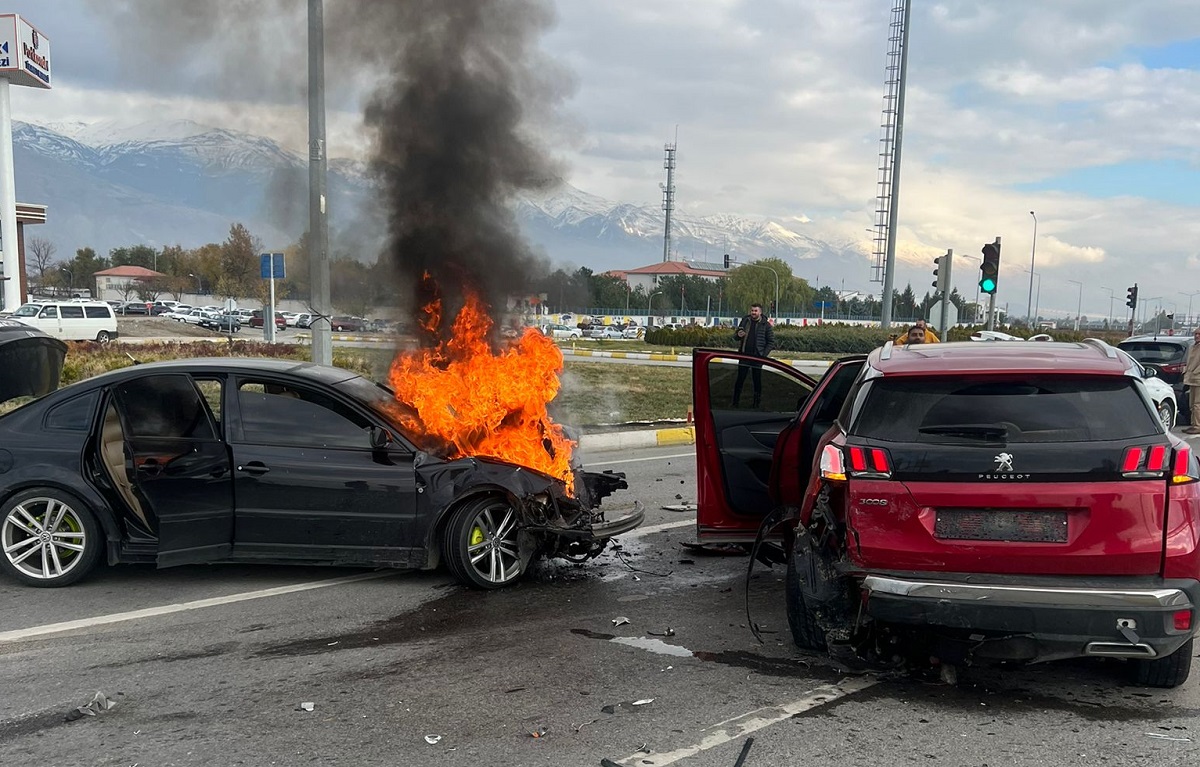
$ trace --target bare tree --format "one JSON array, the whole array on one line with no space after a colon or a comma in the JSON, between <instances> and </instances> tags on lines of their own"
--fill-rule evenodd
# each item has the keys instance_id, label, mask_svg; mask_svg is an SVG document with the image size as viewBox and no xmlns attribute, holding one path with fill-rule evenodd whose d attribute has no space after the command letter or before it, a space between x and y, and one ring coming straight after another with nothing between
<instances>
[{"instance_id":1,"label":"bare tree","mask_svg":"<svg viewBox=\"0 0 1200 767\"><path fill-rule=\"evenodd\" d=\"M32 237L26 242L27 266L26 272L29 277L36 275L36 281L39 288L46 283L46 275L57 249L50 241L40 237Z\"/></svg>"},{"instance_id":2,"label":"bare tree","mask_svg":"<svg viewBox=\"0 0 1200 767\"><path fill-rule=\"evenodd\" d=\"M124 302L129 302L132 296L136 293L139 288L139 283L132 280L130 280L113 286L120 294Z\"/></svg>"}]
</instances>

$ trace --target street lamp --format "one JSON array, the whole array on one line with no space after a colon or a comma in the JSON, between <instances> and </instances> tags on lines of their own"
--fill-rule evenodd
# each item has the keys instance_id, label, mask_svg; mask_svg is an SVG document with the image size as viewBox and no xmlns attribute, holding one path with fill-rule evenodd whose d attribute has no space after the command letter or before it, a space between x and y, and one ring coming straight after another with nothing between
<instances>
[{"instance_id":1,"label":"street lamp","mask_svg":"<svg viewBox=\"0 0 1200 767\"><path fill-rule=\"evenodd\" d=\"M1031 275L1030 281L1032 286L1034 276L1037 276L1037 290L1036 299L1032 300L1033 311L1033 315L1030 321L1030 328L1033 329L1036 325L1038 314L1038 308L1040 304L1040 273L1033 272L1029 270L1023 270L1026 271L1030 271Z\"/></svg>"},{"instance_id":2,"label":"street lamp","mask_svg":"<svg viewBox=\"0 0 1200 767\"><path fill-rule=\"evenodd\" d=\"M1200 291L1193 292L1180 292L1180 295L1185 295L1189 297L1189 301L1186 322L1189 327L1193 324L1191 319L1192 299L1195 295L1200 295Z\"/></svg>"},{"instance_id":3,"label":"street lamp","mask_svg":"<svg viewBox=\"0 0 1200 767\"><path fill-rule=\"evenodd\" d=\"M202 295L202 289L201 278L193 273L189 273L189 277L195 278L197 282L197 295Z\"/></svg>"},{"instance_id":4,"label":"street lamp","mask_svg":"<svg viewBox=\"0 0 1200 767\"><path fill-rule=\"evenodd\" d=\"M1073 330L1078 331L1080 328L1081 302L1082 298L1082 289L1083 285L1082 282L1074 280L1068 280L1068 282L1079 286L1077 305L1077 311Z\"/></svg>"},{"instance_id":5,"label":"street lamp","mask_svg":"<svg viewBox=\"0 0 1200 767\"><path fill-rule=\"evenodd\" d=\"M662 294L662 291L654 291L649 295L648 300L647 321L647 325L650 326L652 325L652 301L654 296Z\"/></svg>"},{"instance_id":6,"label":"street lamp","mask_svg":"<svg viewBox=\"0 0 1200 767\"><path fill-rule=\"evenodd\" d=\"M1112 319L1112 305L1114 294L1113 289L1102 286L1102 290L1108 291L1110 300L1110 306L1106 320L1107 328L1111 329L1113 324Z\"/></svg>"},{"instance_id":7,"label":"street lamp","mask_svg":"<svg viewBox=\"0 0 1200 767\"><path fill-rule=\"evenodd\" d=\"M1030 317L1030 326L1032 327L1036 314L1036 310L1033 299L1033 281L1035 265L1037 229L1038 221L1035 212L1031 210L1030 214L1033 218L1034 223L1033 234L1033 240L1031 250L1031 264L1029 270L1030 276L1029 293L1027 306L1035 315ZM1040 277L1039 279L1039 295L1040 293Z\"/></svg>"}]
</instances>

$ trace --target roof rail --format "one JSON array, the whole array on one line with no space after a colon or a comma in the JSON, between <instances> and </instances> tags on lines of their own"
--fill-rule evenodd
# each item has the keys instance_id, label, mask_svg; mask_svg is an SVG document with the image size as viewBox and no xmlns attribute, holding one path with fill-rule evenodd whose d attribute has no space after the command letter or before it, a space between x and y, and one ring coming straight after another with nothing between
<instances>
[{"instance_id":1,"label":"roof rail","mask_svg":"<svg viewBox=\"0 0 1200 767\"><path fill-rule=\"evenodd\" d=\"M1104 352L1107 357L1117 359L1117 349L1102 339L1096 338L1084 338L1082 343L1095 347Z\"/></svg>"},{"instance_id":2,"label":"roof rail","mask_svg":"<svg viewBox=\"0 0 1200 767\"><path fill-rule=\"evenodd\" d=\"M886 360L890 359L894 345L893 341L889 339L882 348L880 355L880 360Z\"/></svg>"}]
</instances>

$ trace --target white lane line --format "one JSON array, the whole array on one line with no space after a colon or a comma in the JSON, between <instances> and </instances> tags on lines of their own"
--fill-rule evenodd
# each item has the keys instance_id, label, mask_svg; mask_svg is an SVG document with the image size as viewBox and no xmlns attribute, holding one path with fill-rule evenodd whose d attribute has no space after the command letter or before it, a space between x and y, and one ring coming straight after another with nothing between
<instances>
[{"instance_id":1,"label":"white lane line","mask_svg":"<svg viewBox=\"0 0 1200 767\"><path fill-rule=\"evenodd\" d=\"M9 642L109 624L223 605L340 585L353 582L388 577L398 574L400 570L391 570L348 576L322 581L290 585L236 594L100 616L9 631L0 632L0 642Z\"/></svg>"},{"instance_id":2,"label":"white lane line","mask_svg":"<svg viewBox=\"0 0 1200 767\"><path fill-rule=\"evenodd\" d=\"M868 677L846 678L837 684L821 686L811 690L800 699L783 705L763 707L705 728L707 733L698 743L665 753L647 755L640 751L623 759L618 763L629 767L664 767L720 745L742 738L751 733L790 718L796 714L816 708L846 696L866 689L878 683L878 679Z\"/></svg>"},{"instance_id":3,"label":"white lane line","mask_svg":"<svg viewBox=\"0 0 1200 767\"><path fill-rule=\"evenodd\" d=\"M660 532L667 530L696 524L695 519L691 518L667 523L638 528L628 533L623 534L617 537L617 540L626 540L640 537Z\"/></svg>"},{"instance_id":4,"label":"white lane line","mask_svg":"<svg viewBox=\"0 0 1200 767\"><path fill-rule=\"evenodd\" d=\"M595 466L606 466L641 462L682 458L695 458L695 452L684 454L677 454L634 459L629 459L614 461L587 461L588 467Z\"/></svg>"}]
</instances>

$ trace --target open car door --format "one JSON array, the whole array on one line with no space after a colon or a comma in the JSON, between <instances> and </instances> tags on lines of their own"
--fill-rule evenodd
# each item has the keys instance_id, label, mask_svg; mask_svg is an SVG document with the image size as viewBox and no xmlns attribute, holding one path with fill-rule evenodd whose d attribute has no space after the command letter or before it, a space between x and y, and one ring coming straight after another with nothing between
<instances>
[{"instance_id":1,"label":"open car door","mask_svg":"<svg viewBox=\"0 0 1200 767\"><path fill-rule=\"evenodd\" d=\"M819 382L782 361L754 357L727 350L698 349L693 352L693 400L696 406L697 502L697 538L700 543L752 543L763 518L775 507L784 503L797 505L807 484L812 448L836 418L853 382L866 359L863 355L837 361ZM753 379L756 367L761 378L761 398L753 398ZM735 407L734 391L742 369L743 392Z\"/></svg>"}]
</instances>

